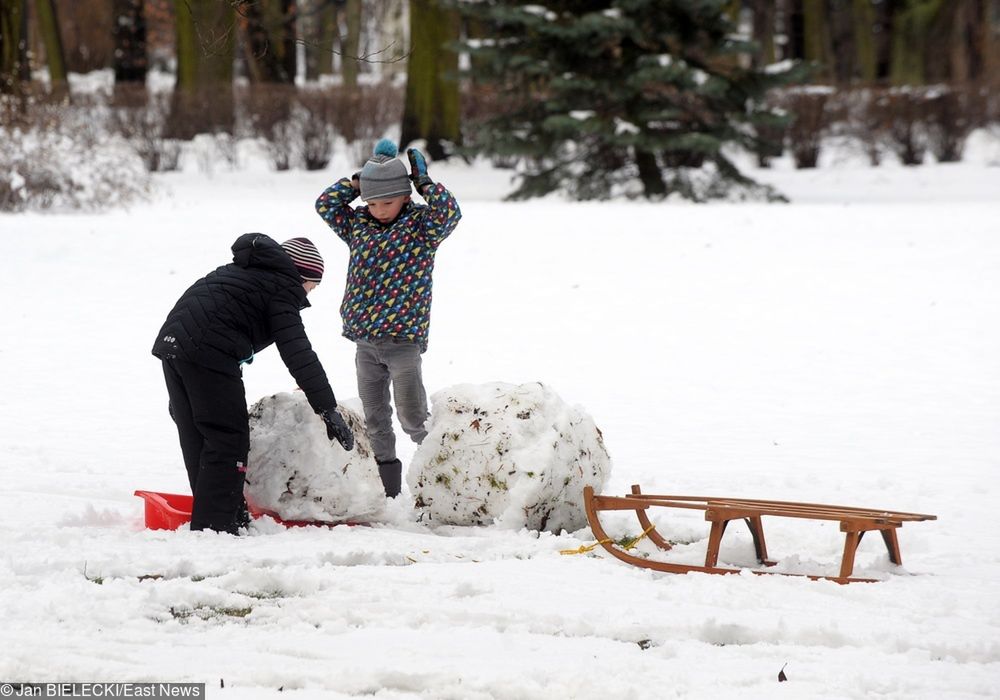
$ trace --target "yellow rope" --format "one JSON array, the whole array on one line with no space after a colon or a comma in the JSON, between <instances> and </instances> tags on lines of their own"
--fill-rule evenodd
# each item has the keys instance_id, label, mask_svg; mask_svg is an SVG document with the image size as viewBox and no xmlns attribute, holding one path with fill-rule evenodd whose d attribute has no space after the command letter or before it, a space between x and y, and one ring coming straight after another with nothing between
<instances>
[{"instance_id":1,"label":"yellow rope","mask_svg":"<svg viewBox=\"0 0 1000 700\"><path fill-rule=\"evenodd\" d=\"M581 554L589 552L596 548L598 546L612 542L614 540L608 539L604 539L596 542L590 545L582 545L575 549L560 550L560 554L565 555L570 555Z\"/></svg>"},{"instance_id":2,"label":"yellow rope","mask_svg":"<svg viewBox=\"0 0 1000 700\"><path fill-rule=\"evenodd\" d=\"M643 539L654 529L655 529L653 525L650 525L647 529L643 531L640 535L623 545L622 544L623 549L629 550L633 548Z\"/></svg>"},{"instance_id":3,"label":"yellow rope","mask_svg":"<svg viewBox=\"0 0 1000 700\"><path fill-rule=\"evenodd\" d=\"M583 545L574 549L560 550L560 554L565 555L573 555L586 553L595 549L596 547L614 542L615 541L607 537L606 539L597 541L589 545ZM631 550L654 529L653 524L639 535L621 545L622 549Z\"/></svg>"}]
</instances>

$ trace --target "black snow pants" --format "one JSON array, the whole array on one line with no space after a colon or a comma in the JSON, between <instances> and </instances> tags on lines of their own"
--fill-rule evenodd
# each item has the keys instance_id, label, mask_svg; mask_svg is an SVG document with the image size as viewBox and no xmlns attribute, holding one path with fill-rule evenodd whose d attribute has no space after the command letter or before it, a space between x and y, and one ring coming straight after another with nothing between
<instances>
[{"instance_id":1,"label":"black snow pants","mask_svg":"<svg viewBox=\"0 0 1000 700\"><path fill-rule=\"evenodd\" d=\"M163 360L164 374L170 402L170 412L178 430L183 457L194 499L191 524L191 530L208 529L233 533L247 523L246 506L243 496L243 490L249 447L249 427L244 385L240 376L229 375L178 359Z\"/></svg>"}]
</instances>

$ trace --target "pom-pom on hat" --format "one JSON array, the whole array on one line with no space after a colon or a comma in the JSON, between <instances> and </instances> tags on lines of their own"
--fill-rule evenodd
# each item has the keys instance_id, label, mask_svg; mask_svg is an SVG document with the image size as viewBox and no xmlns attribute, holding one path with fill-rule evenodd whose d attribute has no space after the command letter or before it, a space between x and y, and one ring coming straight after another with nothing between
<instances>
[{"instance_id":1,"label":"pom-pom on hat","mask_svg":"<svg viewBox=\"0 0 1000 700\"><path fill-rule=\"evenodd\" d=\"M394 142L388 139L381 139L375 146L372 157L367 161L361 171L360 178L360 197L366 201L390 198L411 193L411 187L407 169L401 160L397 159L398 148Z\"/></svg>"},{"instance_id":2,"label":"pom-pom on hat","mask_svg":"<svg viewBox=\"0 0 1000 700\"><path fill-rule=\"evenodd\" d=\"M317 248L308 238L296 237L283 242L281 246L292 260L303 281L320 283L324 272L324 262Z\"/></svg>"}]
</instances>

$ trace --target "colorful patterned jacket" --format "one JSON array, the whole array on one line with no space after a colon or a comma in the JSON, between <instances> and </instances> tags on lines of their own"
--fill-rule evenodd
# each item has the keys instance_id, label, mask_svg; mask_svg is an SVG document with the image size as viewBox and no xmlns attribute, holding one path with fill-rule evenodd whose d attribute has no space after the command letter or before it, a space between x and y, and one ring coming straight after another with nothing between
<instances>
[{"instance_id":1,"label":"colorful patterned jacket","mask_svg":"<svg viewBox=\"0 0 1000 700\"><path fill-rule=\"evenodd\" d=\"M432 293L432 272L437 248L453 231L462 216L457 201L443 185L435 183L424 190L425 205L408 202L394 221L385 225L371 215L367 206L351 207L350 203L358 196L349 179L343 178L325 190L317 199L316 208L321 217L350 248L350 260L341 312L344 336L351 340L370 339L387 336L404 338L418 342L422 352L427 349Z\"/></svg>"}]
</instances>

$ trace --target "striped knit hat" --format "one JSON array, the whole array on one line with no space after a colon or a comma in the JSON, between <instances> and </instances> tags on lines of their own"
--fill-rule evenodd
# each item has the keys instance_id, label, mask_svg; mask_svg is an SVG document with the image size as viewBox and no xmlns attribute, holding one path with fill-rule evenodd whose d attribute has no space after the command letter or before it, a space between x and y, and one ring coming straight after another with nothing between
<instances>
[{"instance_id":1,"label":"striped knit hat","mask_svg":"<svg viewBox=\"0 0 1000 700\"><path fill-rule=\"evenodd\" d=\"M303 280L320 284L324 271L324 262L317 248L309 239L302 237L296 237L283 242L281 246L291 259Z\"/></svg>"}]
</instances>

